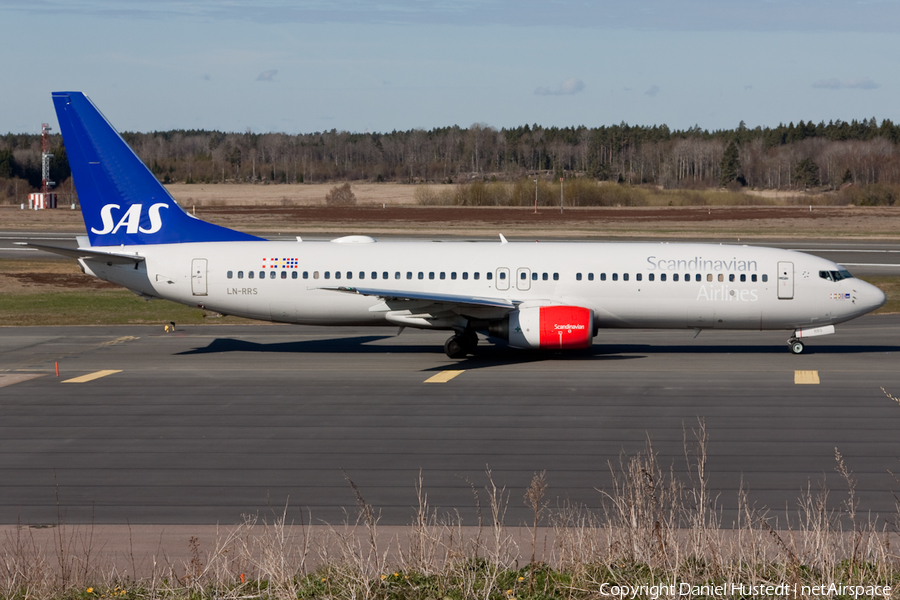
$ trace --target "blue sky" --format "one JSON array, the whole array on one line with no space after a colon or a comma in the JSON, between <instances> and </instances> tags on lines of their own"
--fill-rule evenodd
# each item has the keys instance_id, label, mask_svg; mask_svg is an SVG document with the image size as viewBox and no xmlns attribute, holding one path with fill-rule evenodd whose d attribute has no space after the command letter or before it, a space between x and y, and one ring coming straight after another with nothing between
<instances>
[{"instance_id":1,"label":"blue sky","mask_svg":"<svg viewBox=\"0 0 900 600\"><path fill-rule=\"evenodd\" d=\"M294 133L335 129L364 132L482 123L498 128L537 123L548 126L631 124L731 129L743 119L750 127L789 121L870 118L900 120L900 0L485 0L301 1L189 0L0 0L4 60L0 61L0 132L37 132L42 120L55 124L50 91L83 90L119 130L146 131L185 128Z\"/></svg>"}]
</instances>

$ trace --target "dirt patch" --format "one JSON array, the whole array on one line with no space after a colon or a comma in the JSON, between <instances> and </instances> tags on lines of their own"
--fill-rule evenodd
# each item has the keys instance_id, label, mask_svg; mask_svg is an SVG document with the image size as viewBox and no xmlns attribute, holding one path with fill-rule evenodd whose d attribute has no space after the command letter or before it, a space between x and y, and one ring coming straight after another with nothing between
<instances>
[{"instance_id":1,"label":"dirt patch","mask_svg":"<svg viewBox=\"0 0 900 600\"><path fill-rule=\"evenodd\" d=\"M22 273L8 273L0 276L16 280L20 286L26 287L33 286L47 286L64 289L122 289L120 286L83 274L61 273L47 273L26 272Z\"/></svg>"}]
</instances>

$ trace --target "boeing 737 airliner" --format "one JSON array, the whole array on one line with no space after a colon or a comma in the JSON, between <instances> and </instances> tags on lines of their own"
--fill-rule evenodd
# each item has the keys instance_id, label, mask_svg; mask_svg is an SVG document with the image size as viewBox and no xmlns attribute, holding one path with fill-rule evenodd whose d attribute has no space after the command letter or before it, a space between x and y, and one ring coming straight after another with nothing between
<instances>
[{"instance_id":1,"label":"boeing 737 airliner","mask_svg":"<svg viewBox=\"0 0 900 600\"><path fill-rule=\"evenodd\" d=\"M651 243L508 243L501 234L499 242L379 242L367 236L348 236L325 242L267 240L204 222L184 212L91 102L80 92L57 92L53 98L87 230L77 249L37 246L78 260L83 271L149 298L161 298L225 314L287 323L360 326L385 325L454 331L445 344L446 355L457 359L474 351L481 334L519 348L587 349L601 328L675 328L791 331L788 348L797 355L804 350L804 338L833 333L834 325L865 314L885 304L885 294L830 261L802 253L778 249L727 245Z\"/></svg>"}]
</instances>

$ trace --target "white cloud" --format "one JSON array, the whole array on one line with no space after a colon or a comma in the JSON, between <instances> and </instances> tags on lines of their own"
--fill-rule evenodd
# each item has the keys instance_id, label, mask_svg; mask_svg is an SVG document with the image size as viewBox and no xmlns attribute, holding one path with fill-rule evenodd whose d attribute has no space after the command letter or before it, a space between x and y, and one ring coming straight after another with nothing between
<instances>
[{"instance_id":1,"label":"white cloud","mask_svg":"<svg viewBox=\"0 0 900 600\"><path fill-rule=\"evenodd\" d=\"M274 81L275 74L276 76L279 70L268 70L261 73L257 76L256 81L270 82Z\"/></svg>"},{"instance_id":2,"label":"white cloud","mask_svg":"<svg viewBox=\"0 0 900 600\"><path fill-rule=\"evenodd\" d=\"M812 84L812 88L827 89L876 89L881 86L866 76L866 78L858 78L842 81L836 78L822 79L817 81Z\"/></svg>"},{"instance_id":3,"label":"white cloud","mask_svg":"<svg viewBox=\"0 0 900 600\"><path fill-rule=\"evenodd\" d=\"M562 82L555 90L545 87L540 87L536 88L534 93L537 95L573 95L583 91L585 86L582 80L575 78L571 78Z\"/></svg>"},{"instance_id":4,"label":"white cloud","mask_svg":"<svg viewBox=\"0 0 900 600\"><path fill-rule=\"evenodd\" d=\"M649 87L644 93L646 95L651 97L655 97L659 92L660 90L659 86L654 84Z\"/></svg>"}]
</instances>

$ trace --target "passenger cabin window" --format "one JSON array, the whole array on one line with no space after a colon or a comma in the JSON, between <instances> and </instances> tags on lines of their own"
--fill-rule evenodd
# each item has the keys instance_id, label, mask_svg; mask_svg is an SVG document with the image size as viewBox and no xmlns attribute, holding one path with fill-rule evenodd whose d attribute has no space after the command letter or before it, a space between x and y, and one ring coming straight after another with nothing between
<instances>
[{"instance_id":1,"label":"passenger cabin window","mask_svg":"<svg viewBox=\"0 0 900 600\"><path fill-rule=\"evenodd\" d=\"M729 277L729 282L734 282L735 280L735 276L734 274L730 274Z\"/></svg>"},{"instance_id":2,"label":"passenger cabin window","mask_svg":"<svg viewBox=\"0 0 900 600\"><path fill-rule=\"evenodd\" d=\"M353 272L349 271L346 274L346 278L348 279L352 279L353 274L351 273Z\"/></svg>"},{"instance_id":3,"label":"passenger cabin window","mask_svg":"<svg viewBox=\"0 0 900 600\"><path fill-rule=\"evenodd\" d=\"M340 273L339 271L335 273L335 279L341 279L341 271ZM326 273L326 277L327 279L327 275Z\"/></svg>"},{"instance_id":4,"label":"passenger cabin window","mask_svg":"<svg viewBox=\"0 0 900 600\"><path fill-rule=\"evenodd\" d=\"M324 279L330 279L330 273L331 272L328 271L324 272Z\"/></svg>"},{"instance_id":5,"label":"passenger cabin window","mask_svg":"<svg viewBox=\"0 0 900 600\"><path fill-rule=\"evenodd\" d=\"M713 280L713 275L711 274L707 274L707 280L708 282L712 282ZM699 278L699 275L698 276Z\"/></svg>"},{"instance_id":6,"label":"passenger cabin window","mask_svg":"<svg viewBox=\"0 0 900 600\"><path fill-rule=\"evenodd\" d=\"M264 279L265 277L265 272L263 271L259 271L259 277L260 279Z\"/></svg>"},{"instance_id":7,"label":"passenger cabin window","mask_svg":"<svg viewBox=\"0 0 900 600\"><path fill-rule=\"evenodd\" d=\"M593 273L589 273L588 275L588 279L589 281L593 281L594 279L594 275Z\"/></svg>"},{"instance_id":8,"label":"passenger cabin window","mask_svg":"<svg viewBox=\"0 0 900 600\"><path fill-rule=\"evenodd\" d=\"M537 281L538 279L538 274L537 272L533 272L531 277L533 281Z\"/></svg>"},{"instance_id":9,"label":"passenger cabin window","mask_svg":"<svg viewBox=\"0 0 900 600\"><path fill-rule=\"evenodd\" d=\"M652 282L653 281L655 280L655 274L651 273L648 276L648 280Z\"/></svg>"},{"instance_id":10,"label":"passenger cabin window","mask_svg":"<svg viewBox=\"0 0 900 600\"><path fill-rule=\"evenodd\" d=\"M276 277L276 272L274 271L270 271L270 279L275 279Z\"/></svg>"},{"instance_id":11,"label":"passenger cabin window","mask_svg":"<svg viewBox=\"0 0 900 600\"><path fill-rule=\"evenodd\" d=\"M690 274L685 274L684 281L686 282L690 282L691 280Z\"/></svg>"},{"instance_id":12,"label":"passenger cabin window","mask_svg":"<svg viewBox=\"0 0 900 600\"><path fill-rule=\"evenodd\" d=\"M542 279L543 281L547 281L549 278L549 277L548 273L543 273L542 275Z\"/></svg>"},{"instance_id":13,"label":"passenger cabin window","mask_svg":"<svg viewBox=\"0 0 900 600\"><path fill-rule=\"evenodd\" d=\"M463 272L462 274L462 278L463 280L467 280L468 278L468 272Z\"/></svg>"},{"instance_id":14,"label":"passenger cabin window","mask_svg":"<svg viewBox=\"0 0 900 600\"><path fill-rule=\"evenodd\" d=\"M429 280L433 280L435 277L435 273L433 272L429 272L429 277L428 275Z\"/></svg>"},{"instance_id":15,"label":"passenger cabin window","mask_svg":"<svg viewBox=\"0 0 900 600\"><path fill-rule=\"evenodd\" d=\"M408 280L412 279L412 272L407 272L406 275L406 279Z\"/></svg>"},{"instance_id":16,"label":"passenger cabin window","mask_svg":"<svg viewBox=\"0 0 900 600\"><path fill-rule=\"evenodd\" d=\"M672 281L676 282L679 281L679 274L675 273L673 276Z\"/></svg>"},{"instance_id":17,"label":"passenger cabin window","mask_svg":"<svg viewBox=\"0 0 900 600\"><path fill-rule=\"evenodd\" d=\"M636 279L637 281L641 281L642 279L642 275L641 273L637 273L636 275Z\"/></svg>"},{"instance_id":18,"label":"passenger cabin window","mask_svg":"<svg viewBox=\"0 0 900 600\"><path fill-rule=\"evenodd\" d=\"M523 271L523 272L520 273L520 279L523 281L527 280L527 273ZM579 273L578 275L578 279L582 278L581 277Z\"/></svg>"},{"instance_id":19,"label":"passenger cabin window","mask_svg":"<svg viewBox=\"0 0 900 600\"><path fill-rule=\"evenodd\" d=\"M618 274L616 273L612 273L612 281L617 281L618 279Z\"/></svg>"},{"instance_id":20,"label":"passenger cabin window","mask_svg":"<svg viewBox=\"0 0 900 600\"><path fill-rule=\"evenodd\" d=\"M665 282L667 279L667 274L665 273L661 273L660 276L660 280L661 282Z\"/></svg>"},{"instance_id":21,"label":"passenger cabin window","mask_svg":"<svg viewBox=\"0 0 900 600\"><path fill-rule=\"evenodd\" d=\"M304 271L302 277L304 279L308 279L308 275L309 275L308 271Z\"/></svg>"},{"instance_id":22,"label":"passenger cabin window","mask_svg":"<svg viewBox=\"0 0 900 600\"><path fill-rule=\"evenodd\" d=\"M576 279L577 281L581 281L582 279L582 274L580 273L576 273Z\"/></svg>"},{"instance_id":23,"label":"passenger cabin window","mask_svg":"<svg viewBox=\"0 0 900 600\"><path fill-rule=\"evenodd\" d=\"M233 277L233 271L229 271L231 270L227 271L227 279L232 279Z\"/></svg>"},{"instance_id":24,"label":"passenger cabin window","mask_svg":"<svg viewBox=\"0 0 900 600\"><path fill-rule=\"evenodd\" d=\"M558 273L554 273L553 275L553 279L554 281L558 281L559 279L559 275Z\"/></svg>"},{"instance_id":25,"label":"passenger cabin window","mask_svg":"<svg viewBox=\"0 0 900 600\"><path fill-rule=\"evenodd\" d=\"M446 278L446 273L444 272L440 272L439 278L441 279L439 280L445 280Z\"/></svg>"},{"instance_id":26,"label":"passenger cabin window","mask_svg":"<svg viewBox=\"0 0 900 600\"><path fill-rule=\"evenodd\" d=\"M696 282L700 282L702 281L702 277L699 273L695 275L695 280Z\"/></svg>"},{"instance_id":27,"label":"passenger cabin window","mask_svg":"<svg viewBox=\"0 0 900 600\"><path fill-rule=\"evenodd\" d=\"M487 272L486 275L486 279L488 280L492 280L493 276L492 272Z\"/></svg>"},{"instance_id":28,"label":"passenger cabin window","mask_svg":"<svg viewBox=\"0 0 900 600\"><path fill-rule=\"evenodd\" d=\"M606 278L606 273L601 273L600 276L600 280L602 281L606 281L607 277Z\"/></svg>"},{"instance_id":29,"label":"passenger cabin window","mask_svg":"<svg viewBox=\"0 0 900 600\"><path fill-rule=\"evenodd\" d=\"M395 272L395 277L394 275L395 280L397 280L401 279L401 273L399 272Z\"/></svg>"},{"instance_id":30,"label":"passenger cabin window","mask_svg":"<svg viewBox=\"0 0 900 600\"><path fill-rule=\"evenodd\" d=\"M359 277L359 279L365 279L365 273L364 271L360 271L358 275Z\"/></svg>"},{"instance_id":31,"label":"passenger cabin window","mask_svg":"<svg viewBox=\"0 0 900 600\"><path fill-rule=\"evenodd\" d=\"M480 273L478 272L474 272L473 275L473 279L475 280L479 280L480 276Z\"/></svg>"},{"instance_id":32,"label":"passenger cabin window","mask_svg":"<svg viewBox=\"0 0 900 600\"><path fill-rule=\"evenodd\" d=\"M506 273L505 271L501 271L499 274L499 279L504 280L506 279Z\"/></svg>"},{"instance_id":33,"label":"passenger cabin window","mask_svg":"<svg viewBox=\"0 0 900 600\"><path fill-rule=\"evenodd\" d=\"M298 272L296 271L292 271L292 279L298 279Z\"/></svg>"},{"instance_id":34,"label":"passenger cabin window","mask_svg":"<svg viewBox=\"0 0 900 600\"><path fill-rule=\"evenodd\" d=\"M742 282L746 282L746 274L741 274L740 277L740 281Z\"/></svg>"},{"instance_id":35,"label":"passenger cabin window","mask_svg":"<svg viewBox=\"0 0 900 600\"><path fill-rule=\"evenodd\" d=\"M768 280L768 278L767 274L763 274L762 277L762 282L767 282Z\"/></svg>"},{"instance_id":36,"label":"passenger cabin window","mask_svg":"<svg viewBox=\"0 0 900 600\"><path fill-rule=\"evenodd\" d=\"M752 274L751 277L751 282L757 282L757 276L756 274Z\"/></svg>"},{"instance_id":37,"label":"passenger cabin window","mask_svg":"<svg viewBox=\"0 0 900 600\"><path fill-rule=\"evenodd\" d=\"M281 271L281 279L287 279L287 271Z\"/></svg>"},{"instance_id":38,"label":"passenger cabin window","mask_svg":"<svg viewBox=\"0 0 900 600\"><path fill-rule=\"evenodd\" d=\"M248 277L249 279L253 279L254 277L254 273L253 271L249 271L248 273Z\"/></svg>"},{"instance_id":39,"label":"passenger cabin window","mask_svg":"<svg viewBox=\"0 0 900 600\"><path fill-rule=\"evenodd\" d=\"M424 272L418 272L418 278L419 280L423 280L424 278Z\"/></svg>"},{"instance_id":40,"label":"passenger cabin window","mask_svg":"<svg viewBox=\"0 0 900 600\"><path fill-rule=\"evenodd\" d=\"M243 279L244 275L244 272L242 271L238 271L237 279Z\"/></svg>"},{"instance_id":41,"label":"passenger cabin window","mask_svg":"<svg viewBox=\"0 0 900 600\"><path fill-rule=\"evenodd\" d=\"M623 281L629 281L629 275L628 273L624 273L623 276Z\"/></svg>"},{"instance_id":42,"label":"passenger cabin window","mask_svg":"<svg viewBox=\"0 0 900 600\"><path fill-rule=\"evenodd\" d=\"M382 274L382 278L386 280L389 279L389 273L387 272L383 272ZM373 278L378 278L374 276L373 274Z\"/></svg>"},{"instance_id":43,"label":"passenger cabin window","mask_svg":"<svg viewBox=\"0 0 900 600\"><path fill-rule=\"evenodd\" d=\"M455 272L451 272L451 280L456 280L457 278L457 273ZM505 278L505 274L506 273L502 274Z\"/></svg>"}]
</instances>

